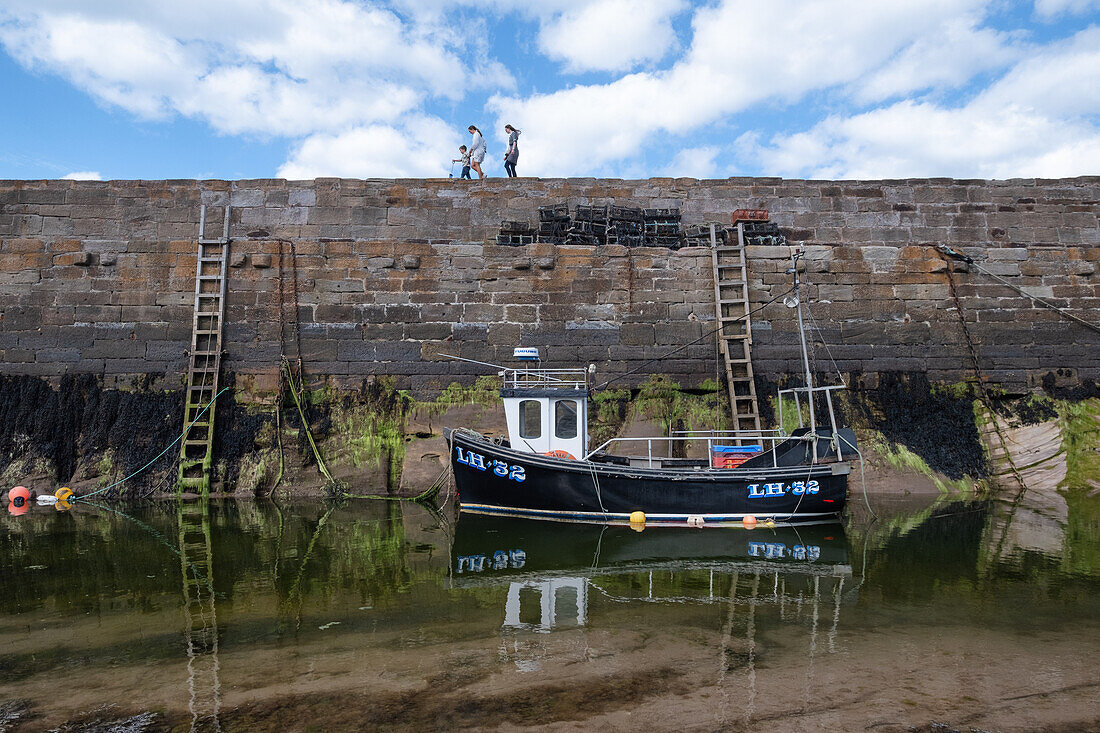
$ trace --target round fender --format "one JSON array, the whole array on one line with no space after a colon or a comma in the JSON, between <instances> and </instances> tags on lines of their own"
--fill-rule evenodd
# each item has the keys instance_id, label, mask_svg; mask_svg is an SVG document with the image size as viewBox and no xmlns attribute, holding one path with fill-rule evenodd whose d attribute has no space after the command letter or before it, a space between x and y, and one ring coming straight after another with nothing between
<instances>
[{"instance_id":1,"label":"round fender","mask_svg":"<svg viewBox=\"0 0 1100 733\"><path fill-rule=\"evenodd\" d=\"M574 456L566 451L562 450L555 450L544 453L544 455L552 457L572 460L576 460Z\"/></svg>"}]
</instances>

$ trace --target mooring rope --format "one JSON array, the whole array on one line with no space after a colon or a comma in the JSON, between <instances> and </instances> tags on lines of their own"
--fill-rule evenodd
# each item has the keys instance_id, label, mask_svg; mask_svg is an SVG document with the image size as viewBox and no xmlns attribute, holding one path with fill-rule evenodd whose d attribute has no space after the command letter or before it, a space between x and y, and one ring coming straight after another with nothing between
<instances>
[{"instance_id":1,"label":"mooring rope","mask_svg":"<svg viewBox=\"0 0 1100 733\"><path fill-rule=\"evenodd\" d=\"M1027 298L1057 312L1063 316L1099 333L1100 333L1100 325L1084 319L1044 299L1027 292L1019 286L988 270L978 263L971 257L945 245L937 245L936 249L943 255L962 261L972 266L977 270Z\"/></svg>"},{"instance_id":2,"label":"mooring rope","mask_svg":"<svg viewBox=\"0 0 1100 733\"><path fill-rule=\"evenodd\" d=\"M89 493L77 497L73 497L70 501L78 501L105 492L122 484L138 475L150 467L158 460L166 454L174 445L184 438L190 429L214 403L220 395L227 391L230 387L223 387L214 397L211 401L206 404L191 423L184 428L183 432L158 455L136 471L122 479L110 485Z\"/></svg>"},{"instance_id":3,"label":"mooring rope","mask_svg":"<svg viewBox=\"0 0 1100 733\"><path fill-rule=\"evenodd\" d=\"M728 325L744 320L768 306L774 303L794 290L793 286L740 317L707 332L700 337L678 347L660 356L650 360L637 367L626 372L615 376L592 389L598 390L605 388L612 383L622 378L636 373L656 362L661 361L719 332Z\"/></svg>"}]
</instances>

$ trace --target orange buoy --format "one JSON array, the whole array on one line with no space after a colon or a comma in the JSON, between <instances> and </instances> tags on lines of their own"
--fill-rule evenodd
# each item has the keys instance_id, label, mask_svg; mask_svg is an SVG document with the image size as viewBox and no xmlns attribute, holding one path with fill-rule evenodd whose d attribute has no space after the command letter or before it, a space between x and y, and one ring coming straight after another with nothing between
<instances>
[{"instance_id":1,"label":"orange buoy","mask_svg":"<svg viewBox=\"0 0 1100 733\"><path fill-rule=\"evenodd\" d=\"M29 501L30 497L30 494L27 488L22 486L17 486L8 491L8 502L19 508Z\"/></svg>"},{"instance_id":2,"label":"orange buoy","mask_svg":"<svg viewBox=\"0 0 1100 733\"><path fill-rule=\"evenodd\" d=\"M743 526L747 529L753 529L757 524L757 518L753 515L745 515L742 520Z\"/></svg>"},{"instance_id":3,"label":"orange buoy","mask_svg":"<svg viewBox=\"0 0 1100 733\"><path fill-rule=\"evenodd\" d=\"M543 455L558 458L573 460L575 460L574 456L566 451L562 450L555 450L544 453Z\"/></svg>"}]
</instances>

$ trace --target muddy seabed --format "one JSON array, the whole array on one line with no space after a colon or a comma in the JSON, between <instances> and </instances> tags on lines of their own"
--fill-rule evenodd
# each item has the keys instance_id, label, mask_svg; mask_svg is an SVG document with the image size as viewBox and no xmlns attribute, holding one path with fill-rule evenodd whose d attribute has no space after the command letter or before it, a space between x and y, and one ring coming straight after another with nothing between
<instances>
[{"instance_id":1,"label":"muddy seabed","mask_svg":"<svg viewBox=\"0 0 1100 733\"><path fill-rule=\"evenodd\" d=\"M846 524L815 530L564 530L561 525L459 517L409 504L358 502L335 505L214 502L208 519L210 564L181 549L175 504L82 507L66 516L43 510L0 520L0 730L208 730L282 730L593 729L616 730L965 730L1100 730L1100 528L1080 522L1062 536L1064 553L1005 543L1004 520L991 503L918 493L905 498L870 496L880 520L872 522L856 496ZM182 578L212 569L213 607L187 615Z\"/></svg>"}]
</instances>

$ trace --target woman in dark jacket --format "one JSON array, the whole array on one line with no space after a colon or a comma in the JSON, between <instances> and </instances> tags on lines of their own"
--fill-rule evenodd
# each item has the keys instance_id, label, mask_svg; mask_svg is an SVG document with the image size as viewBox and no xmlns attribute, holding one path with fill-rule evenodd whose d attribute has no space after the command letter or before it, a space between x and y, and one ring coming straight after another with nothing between
<instances>
[{"instance_id":1,"label":"woman in dark jacket","mask_svg":"<svg viewBox=\"0 0 1100 733\"><path fill-rule=\"evenodd\" d=\"M504 166L509 177L517 177L515 165L518 161L518 138L521 132L510 125L505 125L505 131L509 134L508 141L508 148L504 158Z\"/></svg>"}]
</instances>

